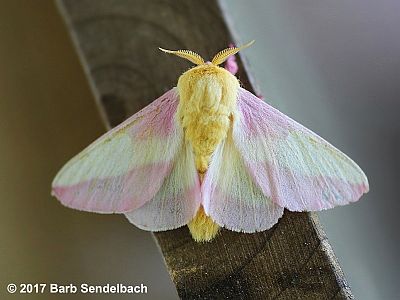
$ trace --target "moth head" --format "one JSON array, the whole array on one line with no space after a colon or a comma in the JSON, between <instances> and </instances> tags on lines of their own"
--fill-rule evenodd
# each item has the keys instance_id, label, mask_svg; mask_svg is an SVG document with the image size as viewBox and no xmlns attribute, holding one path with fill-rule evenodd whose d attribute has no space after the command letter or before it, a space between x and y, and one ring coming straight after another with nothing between
<instances>
[{"instance_id":1,"label":"moth head","mask_svg":"<svg viewBox=\"0 0 400 300\"><path fill-rule=\"evenodd\" d=\"M223 50L219 52L213 57L211 61L205 62L203 58L198 54L190 50L170 50L159 48L161 51L181 57L188 60L198 66L209 67L215 67L223 63L229 56L233 55L246 48L250 46L254 43L254 40L240 47L230 47Z\"/></svg>"},{"instance_id":2,"label":"moth head","mask_svg":"<svg viewBox=\"0 0 400 300\"><path fill-rule=\"evenodd\" d=\"M228 90L236 91L239 86L239 82L237 78L227 70L219 65L223 63L230 56L235 54L241 50L248 47L253 44L254 40L240 47L230 47L219 52L209 61L205 62L203 58L195 52L188 50L168 50L159 48L161 51L187 59L196 65L185 72L179 77L177 85L181 99L189 99L194 92L201 94L208 93L209 87L213 87L214 92L219 89L222 94L222 90ZM232 99L236 98L234 95Z\"/></svg>"}]
</instances>

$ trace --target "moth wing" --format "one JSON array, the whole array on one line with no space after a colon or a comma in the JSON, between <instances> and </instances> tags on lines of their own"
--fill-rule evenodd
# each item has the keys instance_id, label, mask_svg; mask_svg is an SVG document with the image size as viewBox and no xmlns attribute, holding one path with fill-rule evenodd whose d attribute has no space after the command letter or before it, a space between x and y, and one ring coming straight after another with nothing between
<instances>
[{"instance_id":1,"label":"moth wing","mask_svg":"<svg viewBox=\"0 0 400 300\"><path fill-rule=\"evenodd\" d=\"M205 175L202 185L202 202L205 212L219 225L234 231L249 232L262 231L272 227L283 214L283 208L271 201L269 197L263 194L249 173L240 154L233 141L231 130L227 137L217 148L214 153L209 167Z\"/></svg>"},{"instance_id":2,"label":"moth wing","mask_svg":"<svg viewBox=\"0 0 400 300\"><path fill-rule=\"evenodd\" d=\"M358 200L362 194L368 191L368 181L365 175L355 162L319 136L259 99L251 93L241 88L238 97L238 117L233 126L233 134L235 143L253 180L266 196L270 197L275 203L292 211L316 211L350 203Z\"/></svg>"},{"instance_id":3,"label":"moth wing","mask_svg":"<svg viewBox=\"0 0 400 300\"><path fill-rule=\"evenodd\" d=\"M193 151L191 145L185 141L180 148L171 173L166 178L162 186L153 199L137 209L125 214L129 221L141 229L153 231L163 231L177 228L187 224L195 215L200 205L201 199L200 183L198 174L195 165L195 161Z\"/></svg>"},{"instance_id":4,"label":"moth wing","mask_svg":"<svg viewBox=\"0 0 400 300\"><path fill-rule=\"evenodd\" d=\"M128 212L138 208L154 198L173 169L177 156L183 145L183 130L175 119L175 115L178 103L177 91L172 89L118 126L106 133L71 160L59 171L52 184L52 193L66 206L81 210L103 213Z\"/></svg>"}]
</instances>

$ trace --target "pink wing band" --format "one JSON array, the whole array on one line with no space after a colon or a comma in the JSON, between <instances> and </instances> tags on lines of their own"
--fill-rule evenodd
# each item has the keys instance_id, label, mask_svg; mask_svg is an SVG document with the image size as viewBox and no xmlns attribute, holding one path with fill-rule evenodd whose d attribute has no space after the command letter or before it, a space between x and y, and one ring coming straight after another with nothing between
<instances>
[{"instance_id":1,"label":"pink wing band","mask_svg":"<svg viewBox=\"0 0 400 300\"><path fill-rule=\"evenodd\" d=\"M112 135L116 132L127 127L132 138L144 138L148 137L143 133L151 133L152 136L169 137L175 129L175 122L174 118L179 101L179 99L176 88L173 88L130 117L123 122L106 133L95 141L92 145L96 144L96 142L108 137Z\"/></svg>"},{"instance_id":2,"label":"pink wing band","mask_svg":"<svg viewBox=\"0 0 400 300\"><path fill-rule=\"evenodd\" d=\"M171 163L162 163L143 166L132 169L126 174L119 176L108 178L84 181L74 185L68 186L55 186L53 189L53 195L60 199L65 206L81 210L100 212L128 212L141 206L152 199L160 188L164 179L163 174L168 174L172 167ZM146 174L146 182L143 182L143 174Z\"/></svg>"}]
</instances>

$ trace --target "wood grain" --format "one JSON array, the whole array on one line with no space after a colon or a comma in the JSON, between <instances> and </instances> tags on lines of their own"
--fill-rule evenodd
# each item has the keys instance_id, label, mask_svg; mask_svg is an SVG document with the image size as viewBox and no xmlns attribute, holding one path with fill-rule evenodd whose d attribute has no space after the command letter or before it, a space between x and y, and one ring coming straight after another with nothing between
<instances>
[{"instance_id":1,"label":"wood grain","mask_svg":"<svg viewBox=\"0 0 400 300\"><path fill-rule=\"evenodd\" d=\"M59 0L58 4L75 44L105 122L110 127L115 126L175 85L180 74L191 66L186 61L159 52L158 47L173 49L192 49L207 59L235 40L228 28L226 17L217 1L158 0L154 1L138 0L98 1L84 0ZM271 230L253 234L244 234L223 230L213 242L200 244L193 241L186 226L177 230L155 233L155 239L161 250L171 276L182 299L354 299L325 235L315 214L285 212L283 218ZM240 70L238 77L245 88L254 92L254 87L241 56L238 61Z\"/></svg>"}]
</instances>

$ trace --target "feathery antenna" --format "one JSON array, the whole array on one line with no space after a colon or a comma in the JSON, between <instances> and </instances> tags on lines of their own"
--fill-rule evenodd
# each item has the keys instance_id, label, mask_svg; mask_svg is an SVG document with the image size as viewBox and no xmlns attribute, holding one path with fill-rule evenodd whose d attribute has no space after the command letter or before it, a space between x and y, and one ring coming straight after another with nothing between
<instances>
[{"instance_id":1,"label":"feathery antenna","mask_svg":"<svg viewBox=\"0 0 400 300\"><path fill-rule=\"evenodd\" d=\"M169 50L161 48L158 49L166 53L173 54L186 59L197 65L200 65L205 63L203 58L198 54L192 51L188 50Z\"/></svg>"},{"instance_id":2,"label":"feathery antenna","mask_svg":"<svg viewBox=\"0 0 400 300\"><path fill-rule=\"evenodd\" d=\"M217 53L213 58L211 62L213 63L211 64L217 65L222 64L229 56L233 55L242 50L252 45L255 41L256 40L253 40L248 43L240 47L233 47L227 48Z\"/></svg>"},{"instance_id":3,"label":"feathery antenna","mask_svg":"<svg viewBox=\"0 0 400 300\"><path fill-rule=\"evenodd\" d=\"M233 55L242 50L252 45L255 41L253 40L248 43L240 47L233 47L227 48L217 53L213 58L211 62L214 65L219 65L223 63L229 56ZM205 63L204 59L198 54L192 51L188 50L169 50L159 47L159 50L163 51L163 52L175 55L186 59L197 65L201 65Z\"/></svg>"}]
</instances>

